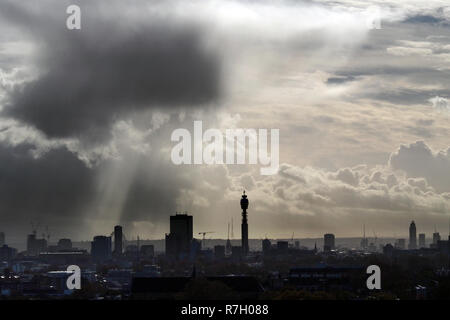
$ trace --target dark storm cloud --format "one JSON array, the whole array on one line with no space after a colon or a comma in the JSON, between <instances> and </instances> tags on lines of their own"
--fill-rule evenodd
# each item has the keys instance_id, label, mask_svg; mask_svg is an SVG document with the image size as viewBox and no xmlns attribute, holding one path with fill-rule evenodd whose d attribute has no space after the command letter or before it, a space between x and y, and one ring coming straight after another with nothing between
<instances>
[{"instance_id":1,"label":"dark storm cloud","mask_svg":"<svg viewBox=\"0 0 450 320\"><path fill-rule=\"evenodd\" d=\"M436 17L432 15L415 15L407 18L402 22L414 24L440 24L446 26L450 25L446 23L446 18Z\"/></svg>"},{"instance_id":2,"label":"dark storm cloud","mask_svg":"<svg viewBox=\"0 0 450 320\"><path fill-rule=\"evenodd\" d=\"M38 158L33 156L34 145L22 144L15 147L0 143L0 224L2 231L6 231L10 237L17 238L29 231L29 223L33 221L50 227L55 236L68 236L79 239L81 233L84 238L103 231L106 223L106 228L118 223L131 228L132 221L148 221L160 225L167 224L167 216L177 210L176 201L180 194L180 188L192 189L194 183L191 178L182 175L183 168L174 167L164 159L150 158L146 156L129 155L125 160L106 160L100 165L90 168L73 153L62 147L53 149ZM102 173L113 167L117 169L114 174L118 171L126 171L130 160L138 164L129 186L123 183L116 187L124 193L120 216L114 217L108 212L102 212L102 205L110 205L101 201L103 194ZM150 160L157 169L149 167Z\"/></svg>"},{"instance_id":3,"label":"dark storm cloud","mask_svg":"<svg viewBox=\"0 0 450 320\"><path fill-rule=\"evenodd\" d=\"M104 135L112 121L126 116L133 111L151 108L181 107L206 105L216 101L220 94L220 69L218 57L202 45L202 34L199 29L188 25L176 24L150 16L148 23L139 23L135 26L111 18L102 20L95 7L83 8L82 15L82 30L70 31L65 28L65 14L54 14L50 16L43 13L33 16L27 8L8 4L5 8L2 1L3 18L20 28L37 44L38 56L36 60L41 73L37 79L17 87L10 93L4 114L32 125L53 137L81 136L87 133L93 136ZM63 4L59 12L65 12Z\"/></svg>"},{"instance_id":4,"label":"dark storm cloud","mask_svg":"<svg viewBox=\"0 0 450 320\"><path fill-rule=\"evenodd\" d=\"M91 170L86 167L76 156L65 148L54 149L39 158L34 158L31 152L33 148L25 143L14 147L1 143L0 148L0 224L10 232L16 226L18 221L26 225L32 220L53 224L63 223L69 225L74 221L80 221L80 208L87 204L93 190Z\"/></svg>"},{"instance_id":5,"label":"dark storm cloud","mask_svg":"<svg viewBox=\"0 0 450 320\"><path fill-rule=\"evenodd\" d=\"M123 205L122 214L120 218L120 224L127 225L133 221L148 221L151 216L151 223L163 225L167 224L168 215L173 213L180 209L176 204L176 200L180 193L180 189L184 188L189 189L193 188L192 182L182 178L182 169L173 166L160 163L158 170L149 170L147 163L149 159L143 159L132 179L132 183L129 187L125 201ZM164 181L164 183L154 183L157 181ZM172 171L171 175L168 170Z\"/></svg>"},{"instance_id":6,"label":"dark storm cloud","mask_svg":"<svg viewBox=\"0 0 450 320\"><path fill-rule=\"evenodd\" d=\"M347 77L331 77L327 79L326 83L330 85L337 85L342 84L348 82L355 81L356 79L355 77L349 76Z\"/></svg>"}]
</instances>

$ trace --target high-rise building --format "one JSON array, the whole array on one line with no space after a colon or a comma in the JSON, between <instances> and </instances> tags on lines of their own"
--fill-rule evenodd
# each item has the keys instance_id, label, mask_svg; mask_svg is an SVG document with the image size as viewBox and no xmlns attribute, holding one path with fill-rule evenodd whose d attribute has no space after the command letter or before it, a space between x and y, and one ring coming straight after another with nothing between
<instances>
[{"instance_id":1,"label":"high-rise building","mask_svg":"<svg viewBox=\"0 0 450 320\"><path fill-rule=\"evenodd\" d=\"M72 243L71 239L59 239L57 246L57 250L60 251L67 251L72 250Z\"/></svg>"},{"instance_id":2,"label":"high-rise building","mask_svg":"<svg viewBox=\"0 0 450 320\"><path fill-rule=\"evenodd\" d=\"M8 261L14 258L17 254L17 250L6 245L2 245L1 247L0 245L0 260Z\"/></svg>"},{"instance_id":3,"label":"high-rise building","mask_svg":"<svg viewBox=\"0 0 450 320\"><path fill-rule=\"evenodd\" d=\"M122 226L120 226L118 225L114 227L114 249L113 253L115 256L119 256L122 255L123 251L123 239Z\"/></svg>"},{"instance_id":4,"label":"high-rise building","mask_svg":"<svg viewBox=\"0 0 450 320\"><path fill-rule=\"evenodd\" d=\"M414 221L412 221L409 228L409 249L412 250L417 249L417 243L416 230L416 226Z\"/></svg>"},{"instance_id":5,"label":"high-rise building","mask_svg":"<svg viewBox=\"0 0 450 320\"><path fill-rule=\"evenodd\" d=\"M166 245L166 255L179 258L183 256L189 256L191 249L191 245L193 238L193 217L189 215L185 214L177 214L170 217L170 233L166 235L165 243Z\"/></svg>"},{"instance_id":6,"label":"high-rise building","mask_svg":"<svg viewBox=\"0 0 450 320\"><path fill-rule=\"evenodd\" d=\"M32 233L34 234L29 234L27 237L27 254L30 255L34 256L38 255L42 252L45 252L47 249L47 243L46 239L42 238L43 239L38 239L36 238L36 234Z\"/></svg>"},{"instance_id":7,"label":"high-rise building","mask_svg":"<svg viewBox=\"0 0 450 320\"><path fill-rule=\"evenodd\" d=\"M271 249L271 244L270 240L266 238L262 242L262 250L264 255L270 254L269 253Z\"/></svg>"},{"instance_id":8,"label":"high-rise building","mask_svg":"<svg viewBox=\"0 0 450 320\"><path fill-rule=\"evenodd\" d=\"M419 248L425 248L426 246L425 234L424 233L420 233L419 236Z\"/></svg>"},{"instance_id":9,"label":"high-rise building","mask_svg":"<svg viewBox=\"0 0 450 320\"><path fill-rule=\"evenodd\" d=\"M437 245L437 242L441 240L441 238L439 232L434 232L433 235L433 244L436 245Z\"/></svg>"},{"instance_id":10,"label":"high-rise building","mask_svg":"<svg viewBox=\"0 0 450 320\"><path fill-rule=\"evenodd\" d=\"M324 237L324 252L328 252L335 249L335 238L334 234L325 234Z\"/></svg>"},{"instance_id":11,"label":"high-rise building","mask_svg":"<svg viewBox=\"0 0 450 320\"><path fill-rule=\"evenodd\" d=\"M406 247L406 240L404 239L397 239L395 244L395 248L398 249L404 250Z\"/></svg>"},{"instance_id":12,"label":"high-rise building","mask_svg":"<svg viewBox=\"0 0 450 320\"><path fill-rule=\"evenodd\" d=\"M450 235L448 240L439 240L437 243L437 248L441 254L448 255L450 255Z\"/></svg>"},{"instance_id":13,"label":"high-rise building","mask_svg":"<svg viewBox=\"0 0 450 320\"><path fill-rule=\"evenodd\" d=\"M247 208L248 209L249 202L247 198L247 196L244 190L240 203L242 211L242 223L241 227L242 243L242 253L245 257L249 252L248 233Z\"/></svg>"},{"instance_id":14,"label":"high-rise building","mask_svg":"<svg viewBox=\"0 0 450 320\"><path fill-rule=\"evenodd\" d=\"M112 242L111 237L103 236L95 236L92 242L91 243L91 254L94 260L98 262L103 262L111 258Z\"/></svg>"},{"instance_id":15,"label":"high-rise building","mask_svg":"<svg viewBox=\"0 0 450 320\"><path fill-rule=\"evenodd\" d=\"M226 253L227 255L231 255L232 245L231 246L230 235L230 223L228 223L228 235L226 245Z\"/></svg>"},{"instance_id":16,"label":"high-rise building","mask_svg":"<svg viewBox=\"0 0 450 320\"><path fill-rule=\"evenodd\" d=\"M5 236L4 232L0 232L0 247L2 247L5 243Z\"/></svg>"}]
</instances>

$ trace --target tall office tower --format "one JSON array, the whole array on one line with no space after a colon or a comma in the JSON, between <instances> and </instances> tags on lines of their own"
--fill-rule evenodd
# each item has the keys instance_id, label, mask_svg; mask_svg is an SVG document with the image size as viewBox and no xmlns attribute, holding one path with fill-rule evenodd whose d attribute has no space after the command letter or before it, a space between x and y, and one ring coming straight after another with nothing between
<instances>
[{"instance_id":1,"label":"tall office tower","mask_svg":"<svg viewBox=\"0 0 450 320\"><path fill-rule=\"evenodd\" d=\"M439 232L434 232L433 235L433 244L436 245L437 245L437 242L441 240L441 238Z\"/></svg>"},{"instance_id":2,"label":"tall office tower","mask_svg":"<svg viewBox=\"0 0 450 320\"><path fill-rule=\"evenodd\" d=\"M240 203L242 211L242 223L241 227L242 243L242 253L244 256L248 254L249 253L248 234L247 210L248 208L249 202L247 198L247 196L244 190Z\"/></svg>"},{"instance_id":3,"label":"tall office tower","mask_svg":"<svg viewBox=\"0 0 450 320\"><path fill-rule=\"evenodd\" d=\"M193 217L189 215L185 214L180 214L176 213L176 215L170 217L170 233L166 235L166 255L176 257L187 256L190 254L193 237Z\"/></svg>"},{"instance_id":4,"label":"tall office tower","mask_svg":"<svg viewBox=\"0 0 450 320\"><path fill-rule=\"evenodd\" d=\"M41 252L45 252L47 249L47 240L43 238L41 239L37 239L35 233L27 235L27 254L32 256L36 256L40 254Z\"/></svg>"},{"instance_id":5,"label":"tall office tower","mask_svg":"<svg viewBox=\"0 0 450 320\"><path fill-rule=\"evenodd\" d=\"M0 232L0 247L2 247L5 243L5 236L4 232Z\"/></svg>"},{"instance_id":6,"label":"tall office tower","mask_svg":"<svg viewBox=\"0 0 450 320\"><path fill-rule=\"evenodd\" d=\"M414 221L412 221L409 228L409 249L412 250L417 248L417 243L416 230L416 226Z\"/></svg>"},{"instance_id":7,"label":"tall office tower","mask_svg":"<svg viewBox=\"0 0 450 320\"><path fill-rule=\"evenodd\" d=\"M405 239L397 239L395 244L395 248L398 249L404 250L406 246L405 243L406 242Z\"/></svg>"},{"instance_id":8,"label":"tall office tower","mask_svg":"<svg viewBox=\"0 0 450 320\"><path fill-rule=\"evenodd\" d=\"M271 244L270 240L266 238L267 239L262 240L262 251L264 255L266 255L270 253L271 248Z\"/></svg>"},{"instance_id":9,"label":"tall office tower","mask_svg":"<svg viewBox=\"0 0 450 320\"><path fill-rule=\"evenodd\" d=\"M324 237L324 252L328 252L335 249L335 238L334 234L325 234Z\"/></svg>"},{"instance_id":10,"label":"tall office tower","mask_svg":"<svg viewBox=\"0 0 450 320\"><path fill-rule=\"evenodd\" d=\"M420 233L419 236L419 248L425 248L426 244L425 235L424 233Z\"/></svg>"},{"instance_id":11,"label":"tall office tower","mask_svg":"<svg viewBox=\"0 0 450 320\"><path fill-rule=\"evenodd\" d=\"M226 244L226 254L229 255L231 254L232 247L230 239L230 223L228 223L228 236Z\"/></svg>"},{"instance_id":12,"label":"tall office tower","mask_svg":"<svg viewBox=\"0 0 450 320\"><path fill-rule=\"evenodd\" d=\"M95 236L92 242L91 243L91 254L93 259L98 262L102 262L107 260L111 258L111 237L103 236Z\"/></svg>"},{"instance_id":13,"label":"tall office tower","mask_svg":"<svg viewBox=\"0 0 450 320\"><path fill-rule=\"evenodd\" d=\"M122 255L123 251L123 239L122 226L117 225L117 226L114 227L114 250L113 252L114 256L118 256Z\"/></svg>"}]
</instances>

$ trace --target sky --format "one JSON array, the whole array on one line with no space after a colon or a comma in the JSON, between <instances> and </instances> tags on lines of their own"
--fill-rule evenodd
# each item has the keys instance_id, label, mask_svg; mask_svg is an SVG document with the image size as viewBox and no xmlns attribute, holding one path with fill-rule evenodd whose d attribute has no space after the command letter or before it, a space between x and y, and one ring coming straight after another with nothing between
<instances>
[{"instance_id":1,"label":"sky","mask_svg":"<svg viewBox=\"0 0 450 320\"><path fill-rule=\"evenodd\" d=\"M58 1L54 0L26 1L0 0L0 184L0 228L11 241L22 241L31 230L31 222L40 224L40 234L47 226L53 240L64 237L89 241L94 235L111 233L114 225L122 224L127 238L161 239L169 230L169 215L186 211L194 216L194 233L212 231L211 238L226 237L228 224L233 218L235 238L240 236L240 196L245 188L249 199L249 238L318 237L330 232L339 237L361 236L364 223L368 232L387 237L406 237L410 220L415 220L419 232L425 232L430 237L435 228L445 236L449 231L450 205L450 14L449 1L362 1L354 0L332 1L246 1L186 0L150 1L136 0ZM276 175L260 175L259 165L174 165L170 157L172 147L171 134L177 127L192 130L194 120L202 120L204 128L260 128L280 130L280 168ZM68 30L66 9L71 3L81 7L81 30ZM367 27L368 16L373 8L379 8L381 29Z\"/></svg>"}]
</instances>

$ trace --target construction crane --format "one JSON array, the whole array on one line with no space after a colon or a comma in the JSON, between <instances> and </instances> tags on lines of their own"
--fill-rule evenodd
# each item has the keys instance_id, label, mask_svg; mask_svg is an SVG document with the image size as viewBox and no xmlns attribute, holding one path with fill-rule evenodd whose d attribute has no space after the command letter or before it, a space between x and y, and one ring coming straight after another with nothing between
<instances>
[{"instance_id":1,"label":"construction crane","mask_svg":"<svg viewBox=\"0 0 450 320\"><path fill-rule=\"evenodd\" d=\"M206 234L215 233L214 231L209 231L207 232L200 232L197 234L202 234L203 236L202 238L204 242L205 239L205 236Z\"/></svg>"},{"instance_id":2,"label":"construction crane","mask_svg":"<svg viewBox=\"0 0 450 320\"><path fill-rule=\"evenodd\" d=\"M37 235L37 231L39 226L39 224L32 221L30 222L32 229L32 234L36 235L35 236Z\"/></svg>"},{"instance_id":3,"label":"construction crane","mask_svg":"<svg viewBox=\"0 0 450 320\"><path fill-rule=\"evenodd\" d=\"M46 226L46 230L47 244L51 243L50 242L50 235L48 226Z\"/></svg>"}]
</instances>

